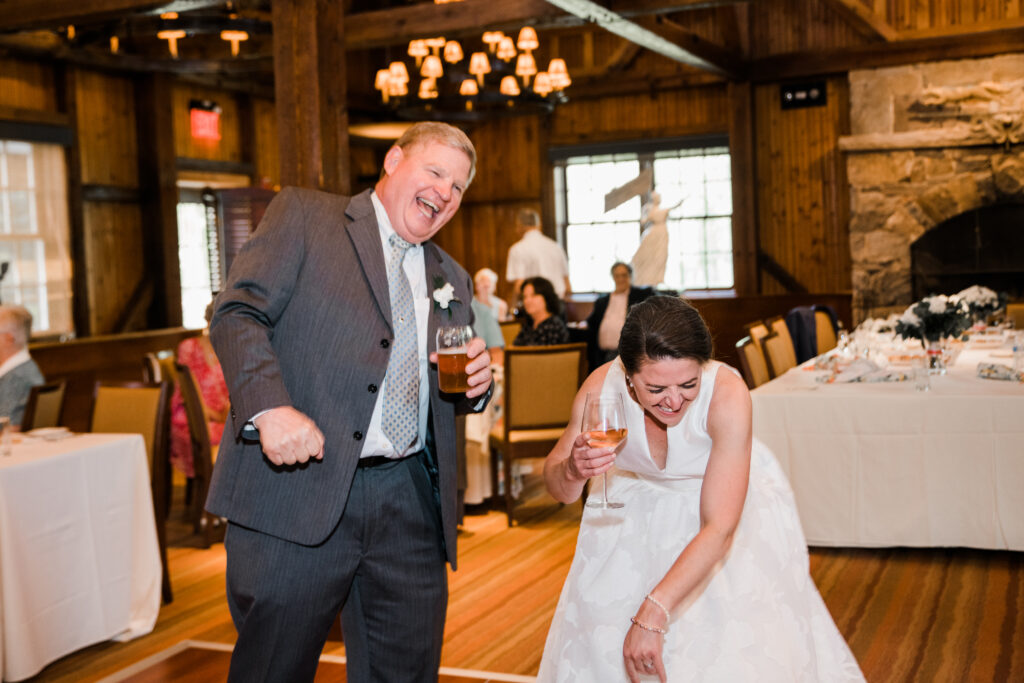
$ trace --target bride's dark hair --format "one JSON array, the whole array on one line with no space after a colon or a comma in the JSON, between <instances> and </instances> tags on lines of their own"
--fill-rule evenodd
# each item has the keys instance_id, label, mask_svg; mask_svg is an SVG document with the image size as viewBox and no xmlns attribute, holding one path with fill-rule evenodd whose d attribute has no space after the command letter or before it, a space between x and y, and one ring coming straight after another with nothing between
<instances>
[{"instance_id":1,"label":"bride's dark hair","mask_svg":"<svg viewBox=\"0 0 1024 683\"><path fill-rule=\"evenodd\" d=\"M647 299L631 307L621 331L618 352L627 373L631 375L638 371L645 361L667 358L691 358L703 363L712 357L713 345L710 333L701 315L691 304L678 297L659 295Z\"/></svg>"}]
</instances>

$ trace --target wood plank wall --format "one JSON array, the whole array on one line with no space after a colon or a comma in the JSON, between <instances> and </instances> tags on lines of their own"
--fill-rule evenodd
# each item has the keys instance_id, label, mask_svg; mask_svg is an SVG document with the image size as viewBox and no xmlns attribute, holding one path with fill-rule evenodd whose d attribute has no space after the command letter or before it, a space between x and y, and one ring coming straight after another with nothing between
<instances>
[{"instance_id":1,"label":"wood plank wall","mask_svg":"<svg viewBox=\"0 0 1024 683\"><path fill-rule=\"evenodd\" d=\"M848 83L844 76L826 79L827 103L824 107L782 110L779 84L758 85L754 90L759 248L811 292L846 291L850 289L849 194L845 171L845 159L838 149L838 138L849 131L849 106ZM761 293L784 293L787 289L762 270Z\"/></svg>"}]
</instances>

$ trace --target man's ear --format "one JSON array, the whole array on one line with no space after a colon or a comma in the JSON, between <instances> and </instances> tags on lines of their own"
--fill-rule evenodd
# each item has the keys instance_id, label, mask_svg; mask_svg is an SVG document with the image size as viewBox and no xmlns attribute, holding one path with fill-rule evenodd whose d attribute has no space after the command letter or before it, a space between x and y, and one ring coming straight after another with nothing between
<instances>
[{"instance_id":1,"label":"man's ear","mask_svg":"<svg viewBox=\"0 0 1024 683\"><path fill-rule=\"evenodd\" d=\"M404 155L402 149L396 145L390 148L385 157L383 166L385 171L388 175L392 174L397 165L402 159Z\"/></svg>"}]
</instances>

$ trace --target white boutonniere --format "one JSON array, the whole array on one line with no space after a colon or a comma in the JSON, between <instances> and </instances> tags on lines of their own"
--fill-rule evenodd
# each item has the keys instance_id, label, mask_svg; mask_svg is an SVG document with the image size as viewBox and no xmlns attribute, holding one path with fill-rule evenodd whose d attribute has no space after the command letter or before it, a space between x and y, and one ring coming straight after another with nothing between
<instances>
[{"instance_id":1,"label":"white boutonniere","mask_svg":"<svg viewBox=\"0 0 1024 683\"><path fill-rule=\"evenodd\" d=\"M462 303L455 295L455 291L452 284L444 281L440 276L434 276L434 290L432 296L434 303L435 310L446 310L448 314L450 320L452 316L451 303Z\"/></svg>"}]
</instances>

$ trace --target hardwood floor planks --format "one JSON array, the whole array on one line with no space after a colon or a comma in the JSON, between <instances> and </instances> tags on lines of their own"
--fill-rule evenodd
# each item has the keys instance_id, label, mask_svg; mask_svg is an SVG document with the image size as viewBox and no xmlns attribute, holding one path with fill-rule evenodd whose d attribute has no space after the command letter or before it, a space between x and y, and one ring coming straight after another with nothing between
<instances>
[{"instance_id":1,"label":"hardwood floor planks","mask_svg":"<svg viewBox=\"0 0 1024 683\"><path fill-rule=\"evenodd\" d=\"M1024 553L952 549L827 549L811 549L811 574L870 682L881 683L926 680L930 682L1024 680ZM573 555L581 505L559 507L547 504L516 527L508 528L503 512L467 517L459 542L459 571L450 574L450 596L442 666L526 675L536 674L550 620ZM31 682L82 683L93 682L188 639L233 644L235 635L224 596L224 549L220 543L207 550L186 546L192 541L178 521L169 556L176 601L163 607L153 633L126 643L102 643L68 656L52 664ZM223 672L209 673L202 667L190 670L187 681L223 681ZM329 642L325 654L344 654L344 644ZM159 681L182 680L175 673Z\"/></svg>"}]
</instances>

